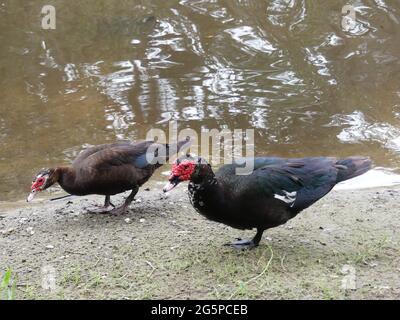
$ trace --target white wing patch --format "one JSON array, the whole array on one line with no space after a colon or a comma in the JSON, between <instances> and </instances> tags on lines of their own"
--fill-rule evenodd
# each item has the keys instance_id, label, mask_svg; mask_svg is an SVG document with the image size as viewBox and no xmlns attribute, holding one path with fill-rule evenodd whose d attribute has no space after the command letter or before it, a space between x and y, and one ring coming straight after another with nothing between
<instances>
[{"instance_id":1,"label":"white wing patch","mask_svg":"<svg viewBox=\"0 0 400 320\"><path fill-rule=\"evenodd\" d=\"M290 192L283 190L282 189L282 193L285 195L274 194L274 198L278 199L288 204L292 204L291 205L292 208L296 199L297 192L296 191Z\"/></svg>"}]
</instances>

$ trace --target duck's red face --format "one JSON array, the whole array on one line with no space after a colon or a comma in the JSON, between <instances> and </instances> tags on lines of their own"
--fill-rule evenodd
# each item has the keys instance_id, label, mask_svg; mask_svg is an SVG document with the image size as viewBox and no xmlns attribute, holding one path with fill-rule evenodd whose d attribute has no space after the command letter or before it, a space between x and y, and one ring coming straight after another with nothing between
<instances>
[{"instance_id":1,"label":"duck's red face","mask_svg":"<svg viewBox=\"0 0 400 320\"><path fill-rule=\"evenodd\" d=\"M31 189L33 191L41 191L45 184L47 177L43 176L41 176L32 182Z\"/></svg>"},{"instance_id":2,"label":"duck's red face","mask_svg":"<svg viewBox=\"0 0 400 320\"><path fill-rule=\"evenodd\" d=\"M169 182L163 189L164 192L167 192L171 190L175 187L181 182L190 180L196 168L196 162L192 160L181 160L183 161L178 161L173 164L170 177L169 178Z\"/></svg>"},{"instance_id":3,"label":"duck's red face","mask_svg":"<svg viewBox=\"0 0 400 320\"><path fill-rule=\"evenodd\" d=\"M48 169L42 169L37 175L34 179L31 186L31 192L28 196L27 200L28 202L32 201L35 196L38 192L42 191L49 187L52 183L50 183L51 178L52 174L52 170Z\"/></svg>"}]
</instances>

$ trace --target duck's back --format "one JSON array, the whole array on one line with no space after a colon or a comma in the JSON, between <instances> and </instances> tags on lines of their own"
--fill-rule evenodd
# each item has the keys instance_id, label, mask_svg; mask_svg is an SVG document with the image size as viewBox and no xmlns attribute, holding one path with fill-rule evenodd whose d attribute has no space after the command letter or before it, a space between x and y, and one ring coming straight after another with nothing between
<instances>
[{"instance_id":1,"label":"duck's back","mask_svg":"<svg viewBox=\"0 0 400 320\"><path fill-rule=\"evenodd\" d=\"M117 194L132 189L135 185L140 186L150 178L156 168L147 161L146 154L149 146L155 142L149 141L144 141L138 143L122 142L100 145L89 148L79 154L72 164L72 166L75 170L76 174L76 184L87 193L106 194Z\"/></svg>"},{"instance_id":2,"label":"duck's back","mask_svg":"<svg viewBox=\"0 0 400 320\"><path fill-rule=\"evenodd\" d=\"M230 212L224 213L227 224L239 228L241 223L243 228L255 227L259 224L266 228L280 225L317 201L324 196L339 182L366 172L370 167L371 162L368 158L354 157L340 160L330 157L295 158L289 159L274 157L259 157L254 159L254 169L249 175L236 175L236 169L244 166L238 163L222 166L215 175L223 192L224 204L220 206Z\"/></svg>"}]
</instances>

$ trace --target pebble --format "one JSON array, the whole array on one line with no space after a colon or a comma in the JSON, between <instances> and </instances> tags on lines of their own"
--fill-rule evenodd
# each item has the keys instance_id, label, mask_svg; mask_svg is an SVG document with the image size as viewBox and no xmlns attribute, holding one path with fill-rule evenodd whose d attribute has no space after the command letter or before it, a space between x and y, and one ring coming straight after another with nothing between
<instances>
[{"instance_id":1,"label":"pebble","mask_svg":"<svg viewBox=\"0 0 400 320\"><path fill-rule=\"evenodd\" d=\"M131 221L131 219L130 218L126 218L124 221L127 223L130 223Z\"/></svg>"},{"instance_id":2,"label":"pebble","mask_svg":"<svg viewBox=\"0 0 400 320\"><path fill-rule=\"evenodd\" d=\"M11 234L14 230L15 232L15 228L8 228L10 229L1 230L1 233L4 235Z\"/></svg>"},{"instance_id":3,"label":"pebble","mask_svg":"<svg viewBox=\"0 0 400 320\"><path fill-rule=\"evenodd\" d=\"M29 235L32 235L36 232L33 231L33 227L30 227L26 228L26 230Z\"/></svg>"},{"instance_id":4,"label":"pebble","mask_svg":"<svg viewBox=\"0 0 400 320\"><path fill-rule=\"evenodd\" d=\"M54 246L52 245L48 245L47 244L46 249L54 249Z\"/></svg>"},{"instance_id":5,"label":"pebble","mask_svg":"<svg viewBox=\"0 0 400 320\"><path fill-rule=\"evenodd\" d=\"M144 223L146 220L143 218L142 217L139 221L140 223Z\"/></svg>"}]
</instances>

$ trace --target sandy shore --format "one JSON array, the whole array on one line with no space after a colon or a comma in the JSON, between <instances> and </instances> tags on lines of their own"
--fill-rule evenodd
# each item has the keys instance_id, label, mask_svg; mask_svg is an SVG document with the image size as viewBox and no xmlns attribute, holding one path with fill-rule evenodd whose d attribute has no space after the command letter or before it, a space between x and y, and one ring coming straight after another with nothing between
<instances>
[{"instance_id":1,"label":"sandy shore","mask_svg":"<svg viewBox=\"0 0 400 320\"><path fill-rule=\"evenodd\" d=\"M138 191L137 200L126 215L88 214L84 208L102 202L103 198L95 196L55 202L39 201L29 206L22 202L0 206L0 270L3 274L7 268L12 268L16 286L15 299L150 299L154 298L169 299L205 298L220 299L317 299L400 298L400 188L332 191L329 195L285 225L265 232L261 245L254 250L239 252L222 245L238 237L252 237L254 232L237 230L203 219L189 204L185 185L178 186L168 197L162 196L160 183L152 183ZM119 195L114 202L123 201Z\"/></svg>"}]
</instances>

